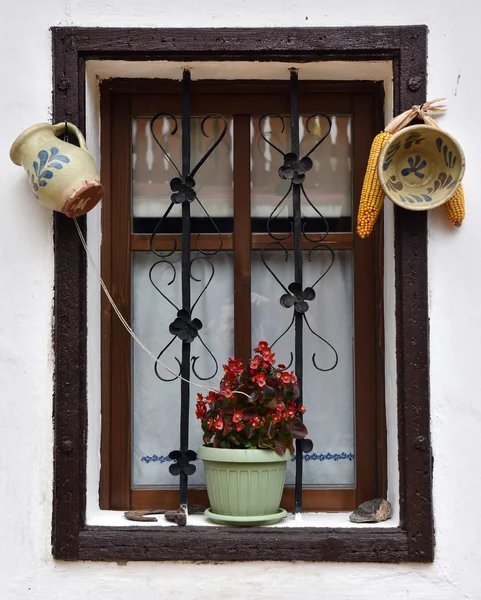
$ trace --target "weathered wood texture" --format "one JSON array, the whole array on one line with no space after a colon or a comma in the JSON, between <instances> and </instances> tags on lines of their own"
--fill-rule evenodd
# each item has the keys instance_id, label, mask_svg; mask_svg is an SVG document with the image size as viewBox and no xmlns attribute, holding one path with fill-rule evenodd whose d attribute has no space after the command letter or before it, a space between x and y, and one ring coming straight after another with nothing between
<instances>
[{"instance_id":1,"label":"weathered wood texture","mask_svg":"<svg viewBox=\"0 0 481 600\"><path fill-rule=\"evenodd\" d=\"M87 406L86 399L86 279L85 258L72 221L60 214L55 214L55 305L54 309L55 381L53 414L54 424L54 488L52 542L54 557L59 559L202 560L292 560L386 562L428 562L433 560L434 544L432 505L432 466L429 421L429 334L427 284L427 215L396 208L395 230L397 357L401 528L397 529L258 529L202 528L90 528L85 525ZM423 26L403 27L264 29L139 29L53 28L53 101L55 121L69 120L84 129L84 68L86 59L155 59L280 60L298 62L305 60L393 60L395 113L425 101L426 85L427 28Z\"/></svg>"},{"instance_id":2,"label":"weathered wood texture","mask_svg":"<svg viewBox=\"0 0 481 600\"><path fill-rule=\"evenodd\" d=\"M429 345L427 235L427 212L419 214L396 207L395 220L396 332L399 447L401 511L401 525L406 531L408 539L408 553L411 560L429 561L434 559L434 530L432 514L432 459L430 435ZM425 61L427 54L427 36L417 29L404 31L395 73L402 83L396 87L394 109L396 114L424 101L426 97L426 82Z\"/></svg>"},{"instance_id":3,"label":"weathered wood texture","mask_svg":"<svg viewBox=\"0 0 481 600\"><path fill-rule=\"evenodd\" d=\"M79 558L86 560L128 560L134 557L138 560L178 560L180 547L183 560L202 561L266 561L281 560L355 562L401 562L406 559L407 549L406 535L401 531L394 529L358 529L352 532L346 529L312 528L299 529L239 528L223 527L214 529L209 527L127 527L107 530L107 528L88 528L81 533L80 540Z\"/></svg>"},{"instance_id":4,"label":"weathered wood texture","mask_svg":"<svg viewBox=\"0 0 481 600\"><path fill-rule=\"evenodd\" d=\"M86 449L87 417L86 388L86 266L85 255L72 220L60 213L55 213L54 232L55 265L54 276L55 295L54 304L53 336L55 355L53 418L54 428L54 473L52 535L53 555L59 557L74 558L78 556L79 534L85 523ZM54 59L53 75L55 83L53 97L55 122L67 120L84 129L83 112L84 98L81 94L83 88L84 68L76 53L54 35L53 44ZM78 220L85 234L85 217Z\"/></svg>"}]
</instances>

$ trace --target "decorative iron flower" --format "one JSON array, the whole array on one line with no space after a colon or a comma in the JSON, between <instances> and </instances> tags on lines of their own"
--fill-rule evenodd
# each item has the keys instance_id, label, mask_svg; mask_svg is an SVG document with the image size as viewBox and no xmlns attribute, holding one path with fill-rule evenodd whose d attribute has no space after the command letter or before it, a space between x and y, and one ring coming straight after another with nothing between
<instances>
[{"instance_id":1,"label":"decorative iron flower","mask_svg":"<svg viewBox=\"0 0 481 600\"><path fill-rule=\"evenodd\" d=\"M177 177L171 180L170 185L172 191L174 192L171 196L171 200L172 202L180 204L186 201L190 203L194 200L196 196L193 188L195 187L195 180L191 176L187 176L184 181Z\"/></svg>"},{"instance_id":2,"label":"decorative iron flower","mask_svg":"<svg viewBox=\"0 0 481 600\"><path fill-rule=\"evenodd\" d=\"M283 294L280 299L280 302L283 307L288 308L294 306L294 310L299 313L305 313L309 307L306 301L312 301L315 297L315 292L312 288L308 287L303 290L300 284L296 282L292 282L288 287L291 294Z\"/></svg>"},{"instance_id":3,"label":"decorative iron flower","mask_svg":"<svg viewBox=\"0 0 481 600\"><path fill-rule=\"evenodd\" d=\"M288 153L284 155L284 164L278 170L279 176L283 179L290 179L295 184L302 184L305 178L305 173L311 169L313 165L312 161L309 157L305 157L299 160L295 153Z\"/></svg>"},{"instance_id":4,"label":"decorative iron flower","mask_svg":"<svg viewBox=\"0 0 481 600\"><path fill-rule=\"evenodd\" d=\"M169 325L169 331L172 335L176 335L181 340L190 344L198 335L198 331L202 328L202 322L196 318L191 321L189 311L185 309L180 309L177 314L177 318Z\"/></svg>"},{"instance_id":5,"label":"decorative iron flower","mask_svg":"<svg viewBox=\"0 0 481 600\"><path fill-rule=\"evenodd\" d=\"M196 466L189 462L196 460L197 456L196 452L189 450L185 451L175 450L170 452L168 456L173 460L177 462L169 466L169 472L175 476L180 475L181 472L187 475L192 475L196 470Z\"/></svg>"}]
</instances>

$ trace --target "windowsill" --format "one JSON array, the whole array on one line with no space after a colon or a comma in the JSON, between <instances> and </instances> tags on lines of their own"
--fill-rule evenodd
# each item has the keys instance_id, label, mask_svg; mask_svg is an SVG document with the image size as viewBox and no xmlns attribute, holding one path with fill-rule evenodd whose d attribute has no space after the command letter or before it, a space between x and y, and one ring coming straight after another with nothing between
<instances>
[{"instance_id":1,"label":"windowsill","mask_svg":"<svg viewBox=\"0 0 481 600\"><path fill-rule=\"evenodd\" d=\"M369 523L357 524L349 521L350 512L326 513L305 513L295 516L290 514L280 522L266 527L271 528L344 528L348 529L371 528L399 528L399 521L396 517L380 523ZM123 511L99 510L89 516L88 526L123 527L178 527L176 524L166 521L162 514L154 515L158 522L144 522L132 521L125 519ZM201 514L195 514L187 516L187 525L197 527L226 527L212 523Z\"/></svg>"}]
</instances>

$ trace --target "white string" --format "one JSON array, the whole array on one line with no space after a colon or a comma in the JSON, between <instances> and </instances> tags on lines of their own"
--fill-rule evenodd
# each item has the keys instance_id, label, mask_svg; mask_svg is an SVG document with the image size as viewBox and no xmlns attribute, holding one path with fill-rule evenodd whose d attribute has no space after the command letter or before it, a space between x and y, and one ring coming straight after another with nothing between
<instances>
[{"instance_id":1,"label":"white string","mask_svg":"<svg viewBox=\"0 0 481 600\"><path fill-rule=\"evenodd\" d=\"M91 255L82 232L76 218L74 218L75 225L82 244L93 268L97 276L101 286L109 302L125 328L137 344L157 363L163 367L177 378L201 389L218 393L222 393L218 389L198 384L187 379L176 373L169 367L157 358L142 342L136 335L124 318L111 296ZM243 392L237 391L232 392L235 393L242 394L248 397L250 396Z\"/></svg>"}]
</instances>

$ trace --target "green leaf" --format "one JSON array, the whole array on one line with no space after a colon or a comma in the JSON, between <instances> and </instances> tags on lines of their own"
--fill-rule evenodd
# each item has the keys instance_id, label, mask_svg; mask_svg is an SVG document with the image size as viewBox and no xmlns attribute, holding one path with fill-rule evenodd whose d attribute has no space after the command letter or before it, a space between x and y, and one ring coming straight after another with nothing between
<instances>
[{"instance_id":1,"label":"green leaf","mask_svg":"<svg viewBox=\"0 0 481 600\"><path fill-rule=\"evenodd\" d=\"M276 391L274 387L267 386L262 390L261 395L262 399L265 403L266 400L269 401L276 396Z\"/></svg>"},{"instance_id":2,"label":"green leaf","mask_svg":"<svg viewBox=\"0 0 481 600\"><path fill-rule=\"evenodd\" d=\"M272 448L278 455L282 456L285 454L287 447L286 442L282 440L278 439L273 441L273 446Z\"/></svg>"},{"instance_id":3,"label":"green leaf","mask_svg":"<svg viewBox=\"0 0 481 600\"><path fill-rule=\"evenodd\" d=\"M308 433L308 430L300 419L296 417L292 422L292 433L293 437L297 439L301 439L305 437Z\"/></svg>"},{"instance_id":4,"label":"green leaf","mask_svg":"<svg viewBox=\"0 0 481 600\"><path fill-rule=\"evenodd\" d=\"M271 410L275 410L277 405L277 401L276 397L274 397L267 403L265 403L265 407Z\"/></svg>"},{"instance_id":5,"label":"green leaf","mask_svg":"<svg viewBox=\"0 0 481 600\"><path fill-rule=\"evenodd\" d=\"M228 438L232 445L239 447L241 446L241 442L238 438L237 435L231 434Z\"/></svg>"},{"instance_id":6,"label":"green leaf","mask_svg":"<svg viewBox=\"0 0 481 600\"><path fill-rule=\"evenodd\" d=\"M249 422L245 426L245 430L247 439L249 440L253 438L255 434L255 431Z\"/></svg>"}]
</instances>

